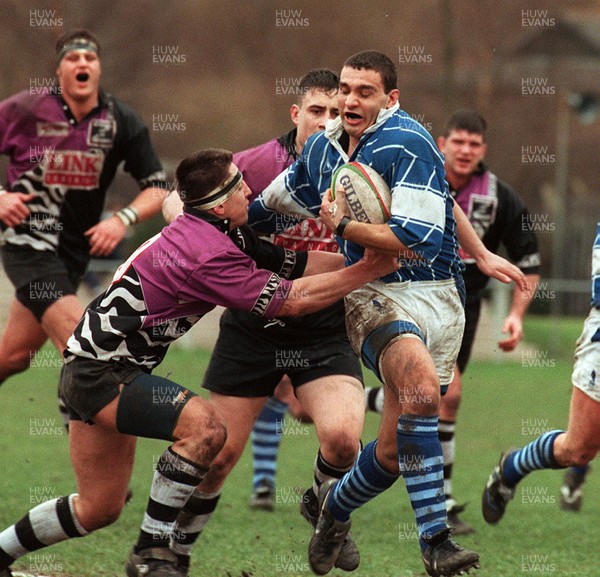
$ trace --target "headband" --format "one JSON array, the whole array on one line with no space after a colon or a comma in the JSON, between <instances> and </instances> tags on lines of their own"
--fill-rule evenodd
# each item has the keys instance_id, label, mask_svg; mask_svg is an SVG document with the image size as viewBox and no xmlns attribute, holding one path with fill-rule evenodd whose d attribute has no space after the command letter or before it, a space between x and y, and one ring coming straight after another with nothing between
<instances>
[{"instance_id":1,"label":"headband","mask_svg":"<svg viewBox=\"0 0 600 577\"><path fill-rule=\"evenodd\" d=\"M203 197L202 198L189 201L186 200L184 204L192 207L198 210L208 210L224 202L237 192L242 185L242 174L238 169L237 172L227 180L225 182L221 187L213 190Z\"/></svg>"},{"instance_id":2,"label":"headband","mask_svg":"<svg viewBox=\"0 0 600 577\"><path fill-rule=\"evenodd\" d=\"M73 50L83 50L90 51L94 52L98 54L99 50L97 43L90 39L83 37L79 37L72 39L63 45L60 50L57 54L57 61L60 62L64 57L67 53Z\"/></svg>"}]
</instances>

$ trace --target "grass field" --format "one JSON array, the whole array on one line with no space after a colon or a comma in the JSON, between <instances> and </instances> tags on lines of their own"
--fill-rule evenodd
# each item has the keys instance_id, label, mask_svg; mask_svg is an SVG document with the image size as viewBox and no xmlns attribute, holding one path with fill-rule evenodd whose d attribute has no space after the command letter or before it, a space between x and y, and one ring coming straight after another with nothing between
<instances>
[{"instance_id":1,"label":"grass field","mask_svg":"<svg viewBox=\"0 0 600 577\"><path fill-rule=\"evenodd\" d=\"M528 443L543 431L566 426L570 393L571 356L582 319L560 322L532 319L525 328L543 354L524 356L522 362L506 364L473 362L465 375L465 392L458 433L454 484L456 498L469 504L463 517L477 529L475 534L458 540L481 554L480 577L600 577L598 554L600 506L600 472L593 471L586 486L583 510L577 514L559 511L558 494L562 471L534 473L521 484L504 520L498 527L488 527L481 518L479 502L483 486L502 449ZM227 483L218 509L196 548L191 577L303 577L312 575L305 558L310 529L297 511L302 490L312 481L312 465L317 445L312 427L290 421L285 428L279 465L276 513L256 512L247 509L252 467L248 450ZM57 355L48 347L36 358L31 370L4 383L0 396L2 410L0 453L2 458L0 528L11 524L36 503L75 491L68 455L68 442L55 406L55 385L59 374ZM166 446L165 442L140 440L132 485L135 495L116 524L84 539L64 543L20 559L13 569L35 575L82 577L123 577L123 566L142 518L154 464ZM406 577L425 575L418 550L416 528L401 479L396 486L353 514L353 532L363 557L360 568L351 575L370 577ZM197 388L209 354L173 349L156 373ZM368 413L363 440L368 441L376 436L379 416ZM564 336L558 346L549 340L554 332ZM338 577L346 574L335 570L330 575Z\"/></svg>"}]
</instances>

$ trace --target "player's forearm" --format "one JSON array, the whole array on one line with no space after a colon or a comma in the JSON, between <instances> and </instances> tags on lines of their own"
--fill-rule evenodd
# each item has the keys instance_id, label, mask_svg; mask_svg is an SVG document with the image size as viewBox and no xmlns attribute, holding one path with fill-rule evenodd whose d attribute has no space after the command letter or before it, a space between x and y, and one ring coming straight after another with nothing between
<instances>
[{"instance_id":1,"label":"player's forearm","mask_svg":"<svg viewBox=\"0 0 600 577\"><path fill-rule=\"evenodd\" d=\"M522 320L535 295L540 279L540 275L536 274L527 274L525 277L525 286L522 288L516 285L513 294L511 309L508 315L515 315Z\"/></svg>"},{"instance_id":2,"label":"player's forearm","mask_svg":"<svg viewBox=\"0 0 600 577\"><path fill-rule=\"evenodd\" d=\"M457 226L457 234L460 246L470 255L476 260L488 251L474 229L466 215L456 201L453 207L453 211Z\"/></svg>"},{"instance_id":3,"label":"player's forearm","mask_svg":"<svg viewBox=\"0 0 600 577\"><path fill-rule=\"evenodd\" d=\"M173 191L167 197L162 204L162 208L163 216L166 222L170 223L178 217L183 211L183 203L177 191Z\"/></svg>"},{"instance_id":4,"label":"player's forearm","mask_svg":"<svg viewBox=\"0 0 600 577\"><path fill-rule=\"evenodd\" d=\"M345 258L340 254L321 251L308 251L308 258L306 267L302 276L310 276L318 274L340 270L345 267Z\"/></svg>"},{"instance_id":5,"label":"player's forearm","mask_svg":"<svg viewBox=\"0 0 600 577\"><path fill-rule=\"evenodd\" d=\"M421 258L418 254L404 245L392 231L390 227L386 224L368 224L352 220L348 224L345 229L342 238L353 242L367 248L392 253L404 259L416 259Z\"/></svg>"},{"instance_id":6,"label":"player's forearm","mask_svg":"<svg viewBox=\"0 0 600 577\"><path fill-rule=\"evenodd\" d=\"M160 212L164 200L169 193L164 189L156 187L150 187L141 191L139 195L133 200L129 206L134 209L135 209L138 214L138 220L141 221L151 218Z\"/></svg>"},{"instance_id":7,"label":"player's forearm","mask_svg":"<svg viewBox=\"0 0 600 577\"><path fill-rule=\"evenodd\" d=\"M380 276L393 272L397 267L388 266L384 268L380 265L376 266L363 260L355 264L338 271L319 274L294 280L289 294L277 316L293 316L304 315L324 308L334 303L352 291Z\"/></svg>"}]
</instances>

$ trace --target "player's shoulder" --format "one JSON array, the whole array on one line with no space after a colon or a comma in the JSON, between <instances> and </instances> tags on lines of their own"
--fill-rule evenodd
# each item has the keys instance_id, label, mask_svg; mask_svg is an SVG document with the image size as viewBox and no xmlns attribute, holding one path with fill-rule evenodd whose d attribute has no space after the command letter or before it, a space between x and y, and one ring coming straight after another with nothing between
<instances>
[{"instance_id":1,"label":"player's shoulder","mask_svg":"<svg viewBox=\"0 0 600 577\"><path fill-rule=\"evenodd\" d=\"M51 93L47 90L36 92L32 92L29 90L23 90L8 97L1 102L0 103L0 107L4 110L14 112L16 115L20 110L29 111L35 110L48 101L57 97L56 94Z\"/></svg>"},{"instance_id":2,"label":"player's shoulder","mask_svg":"<svg viewBox=\"0 0 600 577\"><path fill-rule=\"evenodd\" d=\"M262 158L266 154L270 152L274 152L281 147L276 138L274 138L256 146L234 153L233 158L234 163L239 167L240 163Z\"/></svg>"}]
</instances>

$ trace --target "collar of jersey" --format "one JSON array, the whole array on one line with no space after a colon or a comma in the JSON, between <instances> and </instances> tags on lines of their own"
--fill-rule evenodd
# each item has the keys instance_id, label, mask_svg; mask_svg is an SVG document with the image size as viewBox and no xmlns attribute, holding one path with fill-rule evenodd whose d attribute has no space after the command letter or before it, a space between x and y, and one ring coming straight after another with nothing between
<instances>
[{"instance_id":1,"label":"collar of jersey","mask_svg":"<svg viewBox=\"0 0 600 577\"><path fill-rule=\"evenodd\" d=\"M230 219L220 219L215 215L211 213L204 211L200 211L190 206L184 204L183 208L183 212L189 214L206 222L212 225L222 232L227 234L229 230Z\"/></svg>"},{"instance_id":2,"label":"collar of jersey","mask_svg":"<svg viewBox=\"0 0 600 577\"><path fill-rule=\"evenodd\" d=\"M374 124L364 131L363 135L370 134L374 132L390 118L399 108L399 104L395 103L392 107L380 110L376 121ZM343 131L343 127L341 117L339 116L334 119L330 119L326 121L325 132L326 137L330 140L338 140Z\"/></svg>"}]
</instances>

